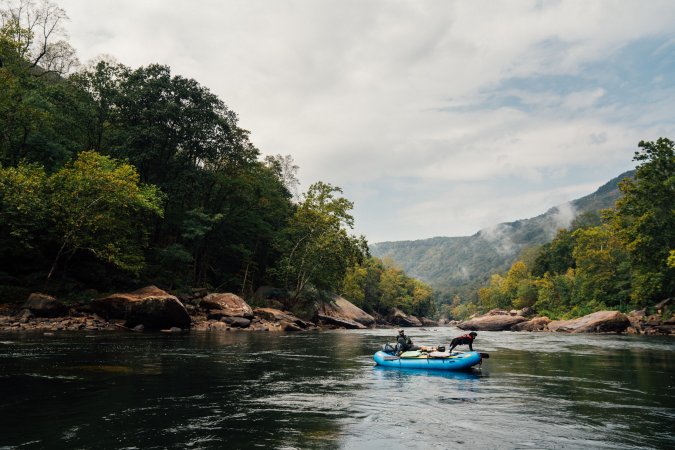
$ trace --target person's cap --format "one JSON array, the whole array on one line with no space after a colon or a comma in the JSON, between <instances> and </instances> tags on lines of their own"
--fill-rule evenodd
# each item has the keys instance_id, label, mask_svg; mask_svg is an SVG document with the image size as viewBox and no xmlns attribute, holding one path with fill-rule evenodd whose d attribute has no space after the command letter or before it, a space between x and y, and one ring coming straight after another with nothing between
<instances>
[{"instance_id":1,"label":"person's cap","mask_svg":"<svg viewBox=\"0 0 675 450\"><path fill-rule=\"evenodd\" d=\"M403 329L399 329L398 332L400 334L404 333L404 330Z\"/></svg>"},{"instance_id":2,"label":"person's cap","mask_svg":"<svg viewBox=\"0 0 675 450\"><path fill-rule=\"evenodd\" d=\"M474 331L473 331L468 334L475 336L478 334Z\"/></svg>"}]
</instances>

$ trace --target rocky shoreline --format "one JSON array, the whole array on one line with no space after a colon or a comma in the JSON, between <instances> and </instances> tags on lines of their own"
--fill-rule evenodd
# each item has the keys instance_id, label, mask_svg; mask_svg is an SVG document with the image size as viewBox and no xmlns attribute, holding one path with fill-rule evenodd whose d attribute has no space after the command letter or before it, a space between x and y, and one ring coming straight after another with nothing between
<instances>
[{"instance_id":1,"label":"rocky shoreline","mask_svg":"<svg viewBox=\"0 0 675 450\"><path fill-rule=\"evenodd\" d=\"M654 306L655 314L648 314L645 309L632 311L626 314L616 311L598 311L579 318L568 320L552 320L545 316L537 316L528 308L518 311L493 310L482 316L475 317L467 321L457 323L457 327L464 330L487 331L517 331L540 332L636 334L643 335L675 335L675 314L667 312L672 300L667 299Z\"/></svg>"},{"instance_id":2,"label":"rocky shoreline","mask_svg":"<svg viewBox=\"0 0 675 450\"><path fill-rule=\"evenodd\" d=\"M212 293L197 291L190 296L179 298L152 285L132 292L115 294L69 307L52 296L34 292L23 305L0 305L0 331L42 331L49 334L58 331L159 331L167 333L180 333L188 331L229 331L233 330L281 332L319 330L326 329L362 329L380 326L416 327L423 326L453 325L463 330L587 333L616 333L654 335L675 335L675 317L670 311L670 298L655 306L655 314L647 314L646 310L631 311L628 315L617 311L599 311L580 318L562 321L536 315L529 307L519 311L493 310L484 315L462 322L435 321L422 317L409 316L398 310L385 317L373 317L342 297L335 297L332 301L316 304L310 317L301 318L287 311L277 308L273 301L266 306L253 308L240 297L231 293Z\"/></svg>"},{"instance_id":3,"label":"rocky shoreline","mask_svg":"<svg viewBox=\"0 0 675 450\"><path fill-rule=\"evenodd\" d=\"M389 317L373 317L342 297L336 297L330 302L316 304L312 316L308 318L301 318L289 312L270 306L253 308L240 297L231 293L209 293L205 291L196 291L190 296L179 298L152 285L132 292L115 294L70 307L50 295L33 293L23 305L0 305L0 331L43 331L48 334L57 331L102 331L125 330L138 332L145 331L161 331L167 333L179 333L191 330L202 331L229 331L233 330L278 332L303 331L326 329L362 329L380 326L415 326L438 323L425 318L418 318L396 311Z\"/></svg>"}]
</instances>

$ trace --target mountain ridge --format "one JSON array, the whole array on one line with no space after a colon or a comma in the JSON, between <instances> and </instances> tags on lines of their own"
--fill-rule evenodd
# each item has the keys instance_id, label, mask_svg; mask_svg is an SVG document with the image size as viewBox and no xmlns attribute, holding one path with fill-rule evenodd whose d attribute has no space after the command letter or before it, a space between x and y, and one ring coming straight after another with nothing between
<instances>
[{"instance_id":1,"label":"mountain ridge","mask_svg":"<svg viewBox=\"0 0 675 450\"><path fill-rule=\"evenodd\" d=\"M438 236L424 239L400 241L387 241L369 245L371 253L377 257L390 259L410 276L426 282L439 292L452 295L457 294L465 294L468 288L489 279L491 274L507 270L524 248L541 245L551 241L559 229L569 227L573 220L582 213L593 212L612 207L621 194L617 186L622 179L633 176L634 171L627 171L607 182L589 195L550 208L545 212L535 217L500 223L493 226L484 228L469 236L458 236L450 237Z\"/></svg>"}]
</instances>

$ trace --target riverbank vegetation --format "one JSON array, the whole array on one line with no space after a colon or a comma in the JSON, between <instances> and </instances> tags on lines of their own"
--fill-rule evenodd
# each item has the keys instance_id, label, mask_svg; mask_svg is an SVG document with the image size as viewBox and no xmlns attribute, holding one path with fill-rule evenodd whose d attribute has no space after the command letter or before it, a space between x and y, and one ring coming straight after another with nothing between
<instances>
[{"instance_id":1,"label":"riverbank vegetation","mask_svg":"<svg viewBox=\"0 0 675 450\"><path fill-rule=\"evenodd\" d=\"M429 286L408 276L393 263L370 256L365 236L353 236L352 204L338 187L319 180L299 195L298 168L290 155L263 155L251 142L249 132L239 126L238 117L224 102L196 80L173 74L169 66L153 64L133 69L105 57L82 68L63 33L64 11L51 3L19 0L0 12L0 301L22 301L37 290L72 298L130 289L153 284L177 293L197 287L238 294L252 302L259 287L270 286L287 309L301 309L315 301L341 294L368 312L385 315L396 309L418 316L444 315L459 320L481 311L530 307L553 318L575 317L605 308L626 310L651 306L675 294L675 165L673 142L665 138L638 144L636 177L624 180L616 207L599 214L588 213L578 217L569 229L560 230L553 242L526 250L506 273L492 275L488 284L445 305Z\"/></svg>"},{"instance_id":2,"label":"riverbank vegetation","mask_svg":"<svg viewBox=\"0 0 675 450\"><path fill-rule=\"evenodd\" d=\"M343 196L340 188L319 180L298 196L297 167L290 156L264 156L251 142L248 131L239 126L237 114L200 82L174 74L167 65L152 64L134 69L105 58L73 72L79 63L63 32L65 12L52 3L13 2L1 12L0 59L0 301L24 301L33 290L76 296L154 284L178 292L196 287L239 293L249 300L260 286L275 286L289 309L341 292L346 283L352 295L359 296L353 274L377 266L384 276L371 279L361 305L384 314L396 306L406 311L420 310L410 298L430 297L430 289L371 258L365 238L351 235L353 204ZM399 298L398 291L411 293ZM382 299L372 300L376 292Z\"/></svg>"},{"instance_id":3,"label":"riverbank vegetation","mask_svg":"<svg viewBox=\"0 0 675 450\"><path fill-rule=\"evenodd\" d=\"M675 295L675 144L669 139L661 138L653 142L641 141L633 159L638 163L634 178L627 178L620 184L621 196L614 207L597 214L588 214L578 217L569 229L561 229L553 241L536 249L529 249L503 274L494 274L487 285L479 288L476 302L461 302L459 298L449 309L450 314L458 318L465 318L479 311L487 311L494 308L507 309L533 308L538 312L553 318L566 318L577 317L604 309L625 311L647 308Z\"/></svg>"}]
</instances>

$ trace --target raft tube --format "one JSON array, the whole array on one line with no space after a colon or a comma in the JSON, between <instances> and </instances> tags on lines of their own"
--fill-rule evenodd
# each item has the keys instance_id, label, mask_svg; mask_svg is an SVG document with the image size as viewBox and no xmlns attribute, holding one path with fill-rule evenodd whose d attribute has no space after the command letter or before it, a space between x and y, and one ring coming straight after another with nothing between
<instances>
[{"instance_id":1,"label":"raft tube","mask_svg":"<svg viewBox=\"0 0 675 450\"><path fill-rule=\"evenodd\" d=\"M451 371L466 370L481 363L482 359L479 352L472 352L454 353L448 357L429 357L425 355L420 357L407 358L403 358L381 351L374 353L374 359L377 365L388 367L418 369L451 370Z\"/></svg>"}]
</instances>

